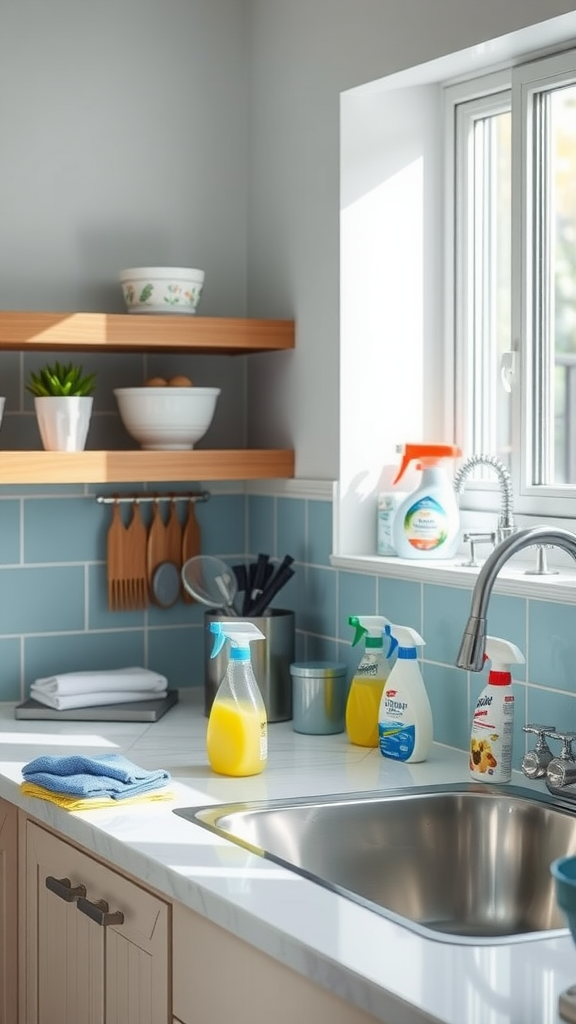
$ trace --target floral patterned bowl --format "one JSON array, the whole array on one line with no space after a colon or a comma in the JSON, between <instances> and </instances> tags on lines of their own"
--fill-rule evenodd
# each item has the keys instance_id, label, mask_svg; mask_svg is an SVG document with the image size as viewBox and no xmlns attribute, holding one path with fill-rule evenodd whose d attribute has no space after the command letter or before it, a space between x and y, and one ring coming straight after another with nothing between
<instances>
[{"instance_id":1,"label":"floral patterned bowl","mask_svg":"<svg viewBox=\"0 0 576 1024\"><path fill-rule=\"evenodd\" d=\"M205 275L204 271L198 269L165 267L140 267L121 271L119 275L127 311L134 314L195 314L203 287Z\"/></svg>"}]
</instances>

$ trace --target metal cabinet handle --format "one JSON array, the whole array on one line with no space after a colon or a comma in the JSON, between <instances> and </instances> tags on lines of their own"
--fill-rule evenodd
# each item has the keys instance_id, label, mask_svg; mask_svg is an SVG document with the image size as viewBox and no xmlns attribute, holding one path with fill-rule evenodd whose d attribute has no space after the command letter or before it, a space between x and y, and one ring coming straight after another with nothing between
<instances>
[{"instance_id":1,"label":"metal cabinet handle","mask_svg":"<svg viewBox=\"0 0 576 1024\"><path fill-rule=\"evenodd\" d=\"M52 876L47 876L45 880L46 889L47 888L60 898L67 902L71 903L81 897L86 897L86 887L81 884L73 887L69 878L58 879Z\"/></svg>"},{"instance_id":2,"label":"metal cabinet handle","mask_svg":"<svg viewBox=\"0 0 576 1024\"><path fill-rule=\"evenodd\" d=\"M99 925L104 927L123 924L124 920L124 915L122 911L109 912L109 904L103 899L92 901L84 898L85 895L77 900L77 909L89 917Z\"/></svg>"}]
</instances>

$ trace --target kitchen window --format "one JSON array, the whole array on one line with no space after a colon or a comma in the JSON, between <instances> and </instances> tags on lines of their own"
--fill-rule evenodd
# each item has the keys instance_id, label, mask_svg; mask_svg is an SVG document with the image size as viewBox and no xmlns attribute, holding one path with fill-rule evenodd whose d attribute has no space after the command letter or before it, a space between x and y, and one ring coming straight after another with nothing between
<instances>
[{"instance_id":1,"label":"kitchen window","mask_svg":"<svg viewBox=\"0 0 576 1024\"><path fill-rule=\"evenodd\" d=\"M541 517L576 516L576 195L576 50L514 66L507 75L502 73L446 88L447 166L447 211L453 203L446 240L448 276L452 266L454 304L448 315L447 337L453 350L453 383L454 435L466 455L483 452L500 456L513 476L516 511ZM480 493L483 479L479 472L474 485Z\"/></svg>"},{"instance_id":2,"label":"kitchen window","mask_svg":"<svg viewBox=\"0 0 576 1024\"><path fill-rule=\"evenodd\" d=\"M576 117L575 16L551 20L345 91L340 100L340 455L332 564L381 569L376 553L376 495L390 485L398 465L397 446L408 441L456 441L465 454L495 454L510 467L514 486L514 510L518 527L545 522L572 527L576 513L576 263ZM468 478L460 502L464 528L492 530L501 502L494 471ZM388 560L384 571L405 573L398 560Z\"/></svg>"}]
</instances>

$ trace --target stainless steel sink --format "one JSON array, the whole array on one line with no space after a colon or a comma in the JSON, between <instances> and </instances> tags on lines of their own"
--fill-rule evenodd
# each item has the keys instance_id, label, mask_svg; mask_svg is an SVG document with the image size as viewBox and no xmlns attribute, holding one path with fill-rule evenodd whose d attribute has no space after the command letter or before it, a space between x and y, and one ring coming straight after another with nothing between
<instances>
[{"instance_id":1,"label":"stainless steel sink","mask_svg":"<svg viewBox=\"0 0 576 1024\"><path fill-rule=\"evenodd\" d=\"M567 934L566 922L557 907L549 867L553 858L576 853L576 813L553 797L518 787L460 784L408 790L339 795L327 797L178 809L173 812L208 830L292 870L430 938L455 943L496 944Z\"/></svg>"}]
</instances>

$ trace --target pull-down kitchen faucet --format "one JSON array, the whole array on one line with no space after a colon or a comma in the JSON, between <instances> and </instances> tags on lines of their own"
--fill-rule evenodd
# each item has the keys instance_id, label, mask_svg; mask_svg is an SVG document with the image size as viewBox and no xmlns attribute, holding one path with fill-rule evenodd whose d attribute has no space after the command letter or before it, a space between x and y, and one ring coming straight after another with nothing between
<instances>
[{"instance_id":1,"label":"pull-down kitchen faucet","mask_svg":"<svg viewBox=\"0 0 576 1024\"><path fill-rule=\"evenodd\" d=\"M457 667L476 672L482 671L485 649L487 610L493 586L500 571L509 559L523 549L536 545L544 545L557 547L567 552L576 562L576 535L566 530L543 526L523 529L507 537L491 553L479 572L471 598L470 614L463 634L456 662Z\"/></svg>"},{"instance_id":2,"label":"pull-down kitchen faucet","mask_svg":"<svg viewBox=\"0 0 576 1024\"><path fill-rule=\"evenodd\" d=\"M497 474L500 490L501 504L496 533L496 542L499 543L516 531L513 512L513 494L511 477L504 463L498 457L482 454L471 456L464 461L454 476L453 484L456 494L460 495L464 489L464 485L470 473L479 466L485 466L494 470Z\"/></svg>"},{"instance_id":3,"label":"pull-down kitchen faucet","mask_svg":"<svg viewBox=\"0 0 576 1024\"><path fill-rule=\"evenodd\" d=\"M472 595L470 613L462 638L456 662L457 667L476 672L482 669L484 661L488 604L495 581L502 568L510 558L524 548L536 545L554 546L566 551L576 562L576 534L566 530L547 527L536 527L521 530L505 539L490 555L479 572ZM544 775L547 787L552 794L563 794L571 800L576 799L576 793L565 792L565 788L576 784L576 764L571 745L576 738L576 732L558 733L553 726L532 725L524 727L524 732L537 732L540 741L535 750L524 756L521 769L528 778L536 778ZM545 742L547 735L564 742L561 754L557 757L549 757L550 752Z\"/></svg>"}]
</instances>

